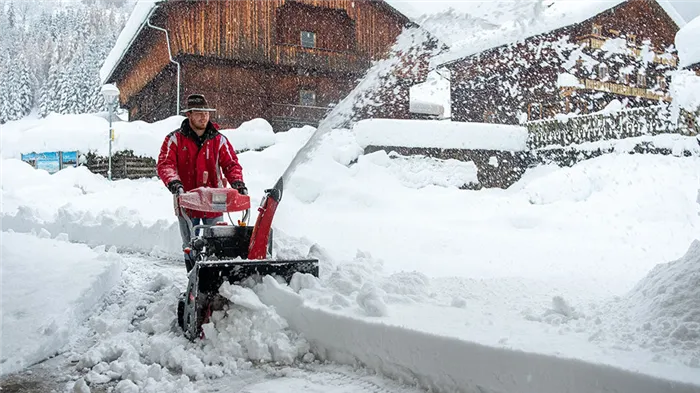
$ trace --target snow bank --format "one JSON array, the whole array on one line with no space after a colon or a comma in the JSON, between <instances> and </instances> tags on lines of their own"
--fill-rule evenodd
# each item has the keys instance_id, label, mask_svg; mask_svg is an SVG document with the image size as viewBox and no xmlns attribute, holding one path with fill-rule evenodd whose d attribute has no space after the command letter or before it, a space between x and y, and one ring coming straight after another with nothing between
<instances>
[{"instance_id":1,"label":"snow bank","mask_svg":"<svg viewBox=\"0 0 700 393\"><path fill-rule=\"evenodd\" d=\"M54 240L51 233L43 228L35 235L2 231L2 328L0 373L5 374L18 371L58 353L75 338L76 332L102 299L119 282L121 271L121 258L112 250L106 252L104 247L92 249L85 246L68 243L66 234L56 233Z\"/></svg>"},{"instance_id":2,"label":"snow bank","mask_svg":"<svg viewBox=\"0 0 700 393\"><path fill-rule=\"evenodd\" d=\"M693 348L698 351L698 355L691 360L691 365L700 369L700 240L695 240L690 246L686 254L678 260L656 266L631 292L624 302L631 310L637 325L635 335L643 336L646 344L651 346L662 347L675 346L686 349Z\"/></svg>"},{"instance_id":3,"label":"snow bank","mask_svg":"<svg viewBox=\"0 0 700 393\"><path fill-rule=\"evenodd\" d=\"M259 150L270 146L275 143L275 134L271 125L264 119L258 118L242 123L237 129L227 129L221 130L221 133L227 137L237 152L252 150Z\"/></svg>"},{"instance_id":4,"label":"snow bank","mask_svg":"<svg viewBox=\"0 0 700 393\"><path fill-rule=\"evenodd\" d=\"M700 109L700 77L695 72L687 70L678 70L673 74L670 89L670 93L673 100L673 106L677 106L691 112L694 112Z\"/></svg>"},{"instance_id":5,"label":"snow bank","mask_svg":"<svg viewBox=\"0 0 700 393\"><path fill-rule=\"evenodd\" d=\"M679 69L684 68L696 63L700 62L700 49L697 44L697 38L700 33L700 16L697 16L680 29L676 34L675 43L678 51L679 61L678 65Z\"/></svg>"},{"instance_id":6,"label":"snow bank","mask_svg":"<svg viewBox=\"0 0 700 393\"><path fill-rule=\"evenodd\" d=\"M432 120L367 119L357 122L353 128L358 142L363 148L370 145L379 146L397 146L423 148L463 149L476 149L522 151L526 149L527 129L519 126L481 123L467 123Z\"/></svg>"},{"instance_id":7,"label":"snow bank","mask_svg":"<svg viewBox=\"0 0 700 393\"><path fill-rule=\"evenodd\" d=\"M84 153L91 151L106 157L109 151L109 122L98 116L87 114L69 115L51 114L45 118L35 121L19 121L6 123L0 136L0 156L7 158L21 158L21 154L34 152L77 151ZM115 139L112 143L112 152L132 149L135 155L157 158L164 139L169 133L179 128L185 118L181 116L174 116L152 123L140 121L112 123L115 130ZM269 123L263 119L254 119L244 123L237 129L220 130L230 141L236 151L253 150L270 146L274 141L274 134Z\"/></svg>"},{"instance_id":8,"label":"snow bank","mask_svg":"<svg viewBox=\"0 0 700 393\"><path fill-rule=\"evenodd\" d=\"M302 296L281 285L270 277L265 277L258 291L260 298L266 303L272 305L295 329L302 331L322 360L328 360L344 363L360 363L381 373L403 381L410 381L428 389L439 391L492 391L505 392L530 391L543 393L596 391L602 386L611 391L647 392L652 393L663 391L694 392L698 387L618 369L600 364L593 364L560 357L546 356L501 348L496 348L385 323L381 321L357 320L339 312L335 312L306 304Z\"/></svg>"}]
</instances>

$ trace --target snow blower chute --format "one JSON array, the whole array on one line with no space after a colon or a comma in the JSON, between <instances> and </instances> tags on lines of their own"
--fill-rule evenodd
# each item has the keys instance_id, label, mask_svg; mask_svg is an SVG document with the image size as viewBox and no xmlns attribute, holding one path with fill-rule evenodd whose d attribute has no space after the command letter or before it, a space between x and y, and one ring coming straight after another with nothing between
<instances>
[{"instance_id":1,"label":"snow blower chute","mask_svg":"<svg viewBox=\"0 0 700 393\"><path fill-rule=\"evenodd\" d=\"M281 177L273 188L266 190L258 210L259 212L254 226L247 226L250 210L250 197L230 188L198 188L176 196L181 213L189 225L192 236L189 246L185 250L189 255L192 262L189 266L187 290L178 302L178 322L186 337L191 340L202 337L201 325L207 322L212 311L220 309L229 301L218 294L219 288L226 280L233 285L249 279L268 275L279 276L288 283L295 272L311 274L318 278L318 259L288 260L276 260L270 259L272 252L272 220L283 193L283 182ZM238 220L238 225L223 222L216 225L193 225L185 209L210 212L244 212L242 220Z\"/></svg>"}]
</instances>

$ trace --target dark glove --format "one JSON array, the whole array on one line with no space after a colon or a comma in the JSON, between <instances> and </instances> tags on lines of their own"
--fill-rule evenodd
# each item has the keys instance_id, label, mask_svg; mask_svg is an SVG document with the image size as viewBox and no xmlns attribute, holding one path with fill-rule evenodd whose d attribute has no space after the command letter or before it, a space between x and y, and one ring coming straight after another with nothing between
<instances>
[{"instance_id":1,"label":"dark glove","mask_svg":"<svg viewBox=\"0 0 700 393\"><path fill-rule=\"evenodd\" d=\"M248 195L248 190L245 185L243 181L236 181L231 184L232 188L237 189L240 194L244 195Z\"/></svg>"},{"instance_id":2,"label":"dark glove","mask_svg":"<svg viewBox=\"0 0 700 393\"><path fill-rule=\"evenodd\" d=\"M171 192L174 195L178 195L184 193L184 188L182 184L179 180L174 180L168 184L168 188Z\"/></svg>"}]
</instances>

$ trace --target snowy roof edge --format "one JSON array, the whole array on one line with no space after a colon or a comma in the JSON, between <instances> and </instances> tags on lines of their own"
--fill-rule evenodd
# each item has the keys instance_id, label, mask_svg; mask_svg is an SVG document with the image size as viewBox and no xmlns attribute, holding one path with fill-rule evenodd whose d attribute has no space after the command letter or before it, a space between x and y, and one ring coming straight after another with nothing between
<instances>
[{"instance_id":1,"label":"snowy roof edge","mask_svg":"<svg viewBox=\"0 0 700 393\"><path fill-rule=\"evenodd\" d=\"M139 0L136 4L130 16L103 64L100 70L100 74L101 84L105 84L111 77L117 66L121 61L132 44L147 22L153 10L159 5L168 0Z\"/></svg>"},{"instance_id":2,"label":"snowy roof edge","mask_svg":"<svg viewBox=\"0 0 700 393\"><path fill-rule=\"evenodd\" d=\"M483 46L471 48L471 50L457 49L438 56L431 61L431 67L439 68L446 65L488 50L512 43L528 39L543 34L586 21L608 10L616 7L630 0L611 0L610 4L607 8L600 10L594 14L572 20L566 19L563 24L542 25L521 36L514 37L508 34L502 34L503 39L490 42ZM681 30L687 23L687 22L674 7L669 0L654 0Z\"/></svg>"}]
</instances>

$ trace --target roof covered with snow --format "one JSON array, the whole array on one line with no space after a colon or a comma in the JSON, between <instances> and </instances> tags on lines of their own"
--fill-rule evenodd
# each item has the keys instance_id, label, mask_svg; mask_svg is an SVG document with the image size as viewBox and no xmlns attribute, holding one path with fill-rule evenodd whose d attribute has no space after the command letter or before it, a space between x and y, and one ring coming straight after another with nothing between
<instances>
[{"instance_id":1,"label":"roof covered with snow","mask_svg":"<svg viewBox=\"0 0 700 393\"><path fill-rule=\"evenodd\" d=\"M433 64L440 64L472 55L488 49L515 42L582 22L623 3L627 0L598 0L594 1L572 0L526 0L521 2L499 1L486 5L482 5L482 14L490 9L493 15L499 16L499 20L481 20L482 23L492 23L492 25L474 29L465 35L463 29L438 36L452 48L449 52L435 59ZM668 0L655 0L681 29L687 23L684 19ZM431 26L424 23L423 27L432 31ZM463 11L473 15L478 9L474 11ZM430 21L430 17L425 17L426 21ZM431 23L440 24L439 20Z\"/></svg>"},{"instance_id":2,"label":"roof covered with snow","mask_svg":"<svg viewBox=\"0 0 700 393\"><path fill-rule=\"evenodd\" d=\"M700 36L700 16L698 16L689 22L689 23L679 30L676 36L675 41L679 56L679 67L682 68L696 63L700 63L700 45L698 45L697 41Z\"/></svg>"},{"instance_id":3,"label":"roof covered with snow","mask_svg":"<svg viewBox=\"0 0 700 393\"><path fill-rule=\"evenodd\" d=\"M108 55L100 70L100 78L102 84L107 83L112 74L130 46L139 33L146 24L148 17L155 8L157 4L163 2L163 0L138 0L128 20L117 39L114 46Z\"/></svg>"}]
</instances>

